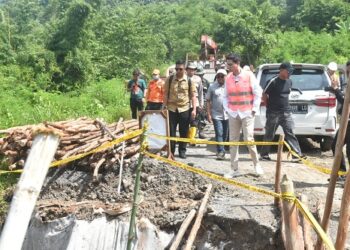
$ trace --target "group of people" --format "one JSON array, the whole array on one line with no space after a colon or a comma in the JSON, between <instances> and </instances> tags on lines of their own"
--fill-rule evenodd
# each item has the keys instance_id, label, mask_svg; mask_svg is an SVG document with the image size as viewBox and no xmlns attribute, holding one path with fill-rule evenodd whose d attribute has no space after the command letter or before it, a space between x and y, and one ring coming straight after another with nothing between
<instances>
[{"instance_id":1,"label":"group of people","mask_svg":"<svg viewBox=\"0 0 350 250\"><path fill-rule=\"evenodd\" d=\"M229 54L226 58L226 68L220 67L216 73L215 82L210 85L205 96L206 102L207 120L214 125L215 137L217 142L232 141L239 141L242 130L244 141L254 142L254 123L255 115L259 112L261 100L266 103L266 132L263 141L273 141L277 128L281 126L285 135L285 139L292 149L300 157L294 157L297 161L301 158L306 158L301 151L299 143L293 132L293 121L289 104L289 96L292 86L290 76L293 71L292 65L287 62L280 65L278 75L267 82L265 89L261 88L254 74L249 68L245 69L240 67L241 58L235 54ZM184 61L176 61L175 74L171 75L164 81L159 78L159 70L154 70L147 89L145 81L139 78L139 72L135 71L133 75L135 77L128 83L128 88L131 93L130 105L133 118L137 117L137 110L143 110L143 102L147 102L146 109L152 110L167 109L169 113L170 136L176 137L176 131L178 126L180 137L186 138L190 127L204 107L203 80L203 75L196 75L197 65L190 63L186 66ZM248 149L251 156L256 174L261 176L264 172L259 162L272 160L269 155L270 146L263 146L259 155L255 145L248 145ZM238 146L230 146L231 171L224 175L229 178L239 175L239 151ZM178 154L180 158L186 158L186 143L179 141ZM217 145L217 160L225 159L225 146ZM171 140L171 155L175 156L176 143ZM338 87L332 84L335 93Z\"/></svg>"}]
</instances>

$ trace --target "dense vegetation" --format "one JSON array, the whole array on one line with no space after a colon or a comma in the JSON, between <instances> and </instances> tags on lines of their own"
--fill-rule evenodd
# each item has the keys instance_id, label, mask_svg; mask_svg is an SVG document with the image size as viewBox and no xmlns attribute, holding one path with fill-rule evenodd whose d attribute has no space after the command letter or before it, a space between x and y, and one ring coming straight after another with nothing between
<instances>
[{"instance_id":1,"label":"dense vegetation","mask_svg":"<svg viewBox=\"0 0 350 250\"><path fill-rule=\"evenodd\" d=\"M231 51L241 53L244 63L279 62L283 60L292 60L300 62L328 63L331 59L343 64L350 53L350 3L342 0L205 0L141 1L123 0L35 0L0 0L0 84L1 88L0 127L4 127L53 119L57 120L79 115L102 116L112 121L118 116L128 114L123 80L109 80L114 78L126 79L133 68L141 68L148 74L153 67L161 67L180 58L184 58L186 53L198 54L200 34L209 34L219 43L221 55Z\"/></svg>"}]
</instances>

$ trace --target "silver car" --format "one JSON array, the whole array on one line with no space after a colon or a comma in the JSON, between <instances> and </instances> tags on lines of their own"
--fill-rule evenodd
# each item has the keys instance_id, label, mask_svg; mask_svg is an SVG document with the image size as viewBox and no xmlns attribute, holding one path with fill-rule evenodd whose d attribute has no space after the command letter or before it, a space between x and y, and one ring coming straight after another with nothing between
<instances>
[{"instance_id":1,"label":"silver car","mask_svg":"<svg viewBox=\"0 0 350 250\"><path fill-rule=\"evenodd\" d=\"M310 138L320 143L321 150L326 151L331 149L331 145L337 129L336 99L334 95L324 90L325 87L330 86L331 82L327 73L324 65L316 64L292 64L294 68L293 74L291 76L293 87L289 97L292 116L295 125L294 130L295 135L299 137L305 137ZM269 80L278 75L280 64L265 64L258 67L257 72L257 78L263 90ZM255 135L261 137L265 134L266 110L265 104L261 102L260 110L260 114L257 114L255 121ZM283 133L280 126L275 134Z\"/></svg>"}]
</instances>

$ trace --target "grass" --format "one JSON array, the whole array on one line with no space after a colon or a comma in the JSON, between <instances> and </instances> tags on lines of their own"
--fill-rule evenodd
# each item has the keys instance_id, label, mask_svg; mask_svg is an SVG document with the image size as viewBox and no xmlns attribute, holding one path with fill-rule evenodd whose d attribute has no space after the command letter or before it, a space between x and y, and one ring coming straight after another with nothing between
<instances>
[{"instance_id":1,"label":"grass","mask_svg":"<svg viewBox=\"0 0 350 250\"><path fill-rule=\"evenodd\" d=\"M4 85L0 94L0 129L22 125L39 123L45 121L54 121L63 120L85 116L92 118L102 118L109 122L117 121L121 116L126 119L130 117L128 99L128 95L125 90L125 85L123 81L114 79L114 80L103 81L92 83L84 88L77 91L66 93L50 93L42 91L32 91L30 88L19 85Z\"/></svg>"},{"instance_id":2,"label":"grass","mask_svg":"<svg viewBox=\"0 0 350 250\"><path fill-rule=\"evenodd\" d=\"M73 92L65 93L50 93L42 91L33 91L28 87L19 83L14 79L0 77L0 85L2 90L0 93L0 129L3 129L15 126L30 124L36 124L45 121L56 121L63 120L85 116L92 118L102 118L108 122L118 121L119 117L130 118L129 104L128 102L129 96L125 90L125 84L123 80L114 79L91 83L86 87ZM4 221L8 208L8 197L11 197L13 189L19 178L20 174L4 174L0 176L0 226ZM7 169L7 166L1 165L0 169Z\"/></svg>"}]
</instances>

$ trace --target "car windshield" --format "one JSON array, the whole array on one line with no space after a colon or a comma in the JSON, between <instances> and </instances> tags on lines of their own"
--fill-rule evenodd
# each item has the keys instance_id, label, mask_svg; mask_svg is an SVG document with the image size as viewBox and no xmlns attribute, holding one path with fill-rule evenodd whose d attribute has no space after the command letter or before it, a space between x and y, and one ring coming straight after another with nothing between
<instances>
[{"instance_id":1,"label":"car windshield","mask_svg":"<svg viewBox=\"0 0 350 250\"><path fill-rule=\"evenodd\" d=\"M293 88L298 88L303 91L312 90L320 90L324 89L324 87L328 86L328 83L327 78L324 72L324 70L318 69L295 69L292 75L291 76L292 84ZM264 89L267 84L269 80L277 76L280 70L276 69L266 69L264 70L263 70L260 82L261 87Z\"/></svg>"}]
</instances>

